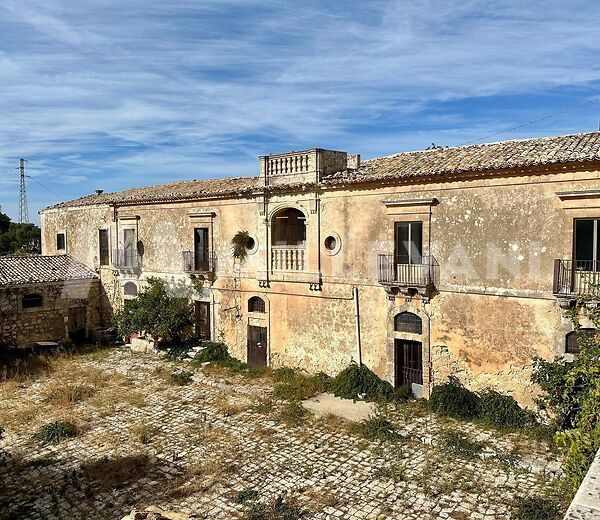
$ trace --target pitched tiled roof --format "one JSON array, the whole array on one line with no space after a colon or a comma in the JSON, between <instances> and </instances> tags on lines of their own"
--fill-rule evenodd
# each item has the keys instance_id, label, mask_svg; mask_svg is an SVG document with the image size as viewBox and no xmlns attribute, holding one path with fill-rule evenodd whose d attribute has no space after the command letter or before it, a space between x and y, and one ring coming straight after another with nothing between
<instances>
[{"instance_id":1,"label":"pitched tiled roof","mask_svg":"<svg viewBox=\"0 0 600 520\"><path fill-rule=\"evenodd\" d=\"M52 256L43 256L0 256L0 286L7 285L53 282L96 278L96 274L83 264L66 255Z\"/></svg>"},{"instance_id":2,"label":"pitched tiled roof","mask_svg":"<svg viewBox=\"0 0 600 520\"><path fill-rule=\"evenodd\" d=\"M417 177L466 173L550 165L557 164L596 161L600 161L600 132L591 132L561 136L497 142L493 143L398 153L393 155L364 161L359 170L351 172L340 172L326 179L324 183L335 183L341 180L359 182L364 182L397 178L402 179Z\"/></svg>"},{"instance_id":3,"label":"pitched tiled roof","mask_svg":"<svg viewBox=\"0 0 600 520\"><path fill-rule=\"evenodd\" d=\"M414 178L423 177L530 167L569 163L600 161L600 131L561 136L504 141L493 143L399 153L389 156L363 161L359 170L345 170L326 177L321 183L326 185ZM72 207L101 204L119 204L189 200L218 196L227 196L250 193L263 185L257 176L185 181L140 188L134 188L119 192L88 196L59 204L51 207ZM285 188L290 186L279 186L276 188Z\"/></svg>"}]
</instances>

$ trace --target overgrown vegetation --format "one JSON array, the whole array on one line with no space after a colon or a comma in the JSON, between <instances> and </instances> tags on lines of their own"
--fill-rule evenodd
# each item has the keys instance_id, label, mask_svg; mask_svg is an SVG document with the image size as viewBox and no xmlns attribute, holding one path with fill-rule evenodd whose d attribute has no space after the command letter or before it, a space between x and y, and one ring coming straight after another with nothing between
<instances>
[{"instance_id":1,"label":"overgrown vegetation","mask_svg":"<svg viewBox=\"0 0 600 520\"><path fill-rule=\"evenodd\" d=\"M562 517L560 505L556 499L552 498L530 497L523 497L516 500L513 505L513 509L511 517L517 520L557 520Z\"/></svg>"},{"instance_id":2,"label":"overgrown vegetation","mask_svg":"<svg viewBox=\"0 0 600 520\"><path fill-rule=\"evenodd\" d=\"M480 399L478 395L462 386L457 378L451 377L448 382L443 384L434 386L429 399L429 406L433 411L442 415L460 419L474 419L478 417L480 410Z\"/></svg>"},{"instance_id":3,"label":"overgrown vegetation","mask_svg":"<svg viewBox=\"0 0 600 520\"><path fill-rule=\"evenodd\" d=\"M521 428L534 422L533 415L522 408L519 405L512 396L504 395L489 389L481 393L479 405L480 409L479 416L484 424L501 428Z\"/></svg>"},{"instance_id":4,"label":"overgrown vegetation","mask_svg":"<svg viewBox=\"0 0 600 520\"><path fill-rule=\"evenodd\" d=\"M568 313L576 333L580 351L571 362L560 360L549 362L539 358L535 360L532 381L540 385L544 393L539 402L541 408L547 410L553 418L555 426L558 431L555 437L557 442L567 453L563 471L573 491L579 487L596 453L600 448L600 337L598 333L583 332L580 323L580 317L585 314L596 328L600 328L600 308L597 304L597 298L590 295L582 295L577 300L575 305Z\"/></svg>"},{"instance_id":5,"label":"overgrown vegetation","mask_svg":"<svg viewBox=\"0 0 600 520\"><path fill-rule=\"evenodd\" d=\"M371 441L396 442L403 439L391 422L383 415L376 415L351 426L352 431Z\"/></svg>"},{"instance_id":6,"label":"overgrown vegetation","mask_svg":"<svg viewBox=\"0 0 600 520\"><path fill-rule=\"evenodd\" d=\"M77 435L77 428L75 424L69 421L63 420L59 420L44 425L39 428L33 436L34 441L44 444L56 444L65 439L72 438Z\"/></svg>"},{"instance_id":7,"label":"overgrown vegetation","mask_svg":"<svg viewBox=\"0 0 600 520\"><path fill-rule=\"evenodd\" d=\"M243 520L297 520L307 516L308 511L304 509L294 500L284 495L281 495L267 503L253 502L243 516Z\"/></svg>"},{"instance_id":8,"label":"overgrown vegetation","mask_svg":"<svg viewBox=\"0 0 600 520\"><path fill-rule=\"evenodd\" d=\"M182 370L171 373L169 380L170 383L175 386L183 386L188 384L192 381L193 373L185 370Z\"/></svg>"},{"instance_id":9,"label":"overgrown vegetation","mask_svg":"<svg viewBox=\"0 0 600 520\"><path fill-rule=\"evenodd\" d=\"M203 348L194 356L194 364L200 364L208 362L222 361L231 357L228 352L227 345L220 342L206 341L202 341L200 345Z\"/></svg>"},{"instance_id":10,"label":"overgrown vegetation","mask_svg":"<svg viewBox=\"0 0 600 520\"><path fill-rule=\"evenodd\" d=\"M242 230L237 232L234 236L231 241L232 247L232 253L233 257L237 260L242 261L246 258L248 253L248 249L251 249L251 243L252 239L248 231Z\"/></svg>"},{"instance_id":11,"label":"overgrown vegetation","mask_svg":"<svg viewBox=\"0 0 600 520\"><path fill-rule=\"evenodd\" d=\"M164 280L156 278L148 278L147 287L139 294L138 298L131 300L119 311L114 314L114 321L120 335L127 336L136 333L143 333L151 335L153 339L160 343L178 340L185 328L191 325L194 317L192 304L183 290L179 291L171 290Z\"/></svg>"},{"instance_id":12,"label":"overgrown vegetation","mask_svg":"<svg viewBox=\"0 0 600 520\"><path fill-rule=\"evenodd\" d=\"M309 412L297 402L293 401L284 405L278 415L278 419L284 423L289 426L298 426L304 423L309 414Z\"/></svg>"},{"instance_id":13,"label":"overgrown vegetation","mask_svg":"<svg viewBox=\"0 0 600 520\"><path fill-rule=\"evenodd\" d=\"M395 397L395 391L392 385L388 382L381 379L365 365L359 365L353 362L349 366L337 375L331 382L331 390L336 396L347 399L363 399L369 401L392 401Z\"/></svg>"},{"instance_id":14,"label":"overgrown vegetation","mask_svg":"<svg viewBox=\"0 0 600 520\"><path fill-rule=\"evenodd\" d=\"M273 380L278 383L275 387L273 393L273 398L294 401L301 401L315 396L328 390L331 383L331 378L324 373L320 373L316 375L309 375L290 368L281 368L273 371L272 376Z\"/></svg>"},{"instance_id":15,"label":"overgrown vegetation","mask_svg":"<svg viewBox=\"0 0 600 520\"><path fill-rule=\"evenodd\" d=\"M455 430L444 430L440 436L440 447L446 451L464 458L477 458L486 446L485 442L471 440L467 435Z\"/></svg>"}]
</instances>

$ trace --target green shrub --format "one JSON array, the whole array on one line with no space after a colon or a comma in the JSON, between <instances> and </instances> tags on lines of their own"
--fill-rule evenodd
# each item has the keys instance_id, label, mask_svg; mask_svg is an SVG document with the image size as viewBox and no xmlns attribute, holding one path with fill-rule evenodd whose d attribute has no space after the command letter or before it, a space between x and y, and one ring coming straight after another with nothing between
<instances>
[{"instance_id":1,"label":"green shrub","mask_svg":"<svg viewBox=\"0 0 600 520\"><path fill-rule=\"evenodd\" d=\"M170 384L177 386L183 386L189 384L192 380L193 375L191 372L184 370L172 373L170 377Z\"/></svg>"},{"instance_id":2,"label":"green shrub","mask_svg":"<svg viewBox=\"0 0 600 520\"><path fill-rule=\"evenodd\" d=\"M552 520L562 518L560 511L560 507L557 501L551 498L529 497L524 497L516 500L513 505L513 509L511 517L517 520Z\"/></svg>"},{"instance_id":3,"label":"green shrub","mask_svg":"<svg viewBox=\"0 0 600 520\"><path fill-rule=\"evenodd\" d=\"M488 425L500 428L522 428L532 421L531 414L521 408L515 399L510 396L501 394L493 390L487 390L480 395L480 400L479 404L480 410L479 415L483 422Z\"/></svg>"},{"instance_id":4,"label":"green shrub","mask_svg":"<svg viewBox=\"0 0 600 520\"><path fill-rule=\"evenodd\" d=\"M395 399L398 401L409 399L411 395L411 389L408 385L404 385L395 389Z\"/></svg>"},{"instance_id":5,"label":"green shrub","mask_svg":"<svg viewBox=\"0 0 600 520\"><path fill-rule=\"evenodd\" d=\"M403 439L391 422L386 417L378 414L377 416L371 417L352 426L351 430L360 435L366 439L374 441L379 441L396 442Z\"/></svg>"},{"instance_id":6,"label":"green shrub","mask_svg":"<svg viewBox=\"0 0 600 520\"><path fill-rule=\"evenodd\" d=\"M478 395L463 387L456 378L451 378L448 382L440 385L434 386L430 396L429 403L431 410L442 415L462 419L473 419L478 417L480 409L480 399Z\"/></svg>"},{"instance_id":7,"label":"green shrub","mask_svg":"<svg viewBox=\"0 0 600 520\"><path fill-rule=\"evenodd\" d=\"M246 511L243 517L244 520L298 520L308 515L308 511L302 508L293 500L288 498L284 495L280 495L275 499L266 504L256 502L251 504L250 508Z\"/></svg>"},{"instance_id":8,"label":"green shrub","mask_svg":"<svg viewBox=\"0 0 600 520\"><path fill-rule=\"evenodd\" d=\"M347 399L364 399L368 401L379 401L377 400L389 401L393 400L395 396L395 392L393 386L388 382L381 379L365 365L359 365L353 362L345 369L336 376L331 382L331 389L336 396Z\"/></svg>"},{"instance_id":9,"label":"green shrub","mask_svg":"<svg viewBox=\"0 0 600 520\"><path fill-rule=\"evenodd\" d=\"M475 458L481 453L486 446L485 442L474 441L457 431L453 430L448 430L441 433L440 438L440 447L453 454L466 458Z\"/></svg>"},{"instance_id":10,"label":"green shrub","mask_svg":"<svg viewBox=\"0 0 600 520\"><path fill-rule=\"evenodd\" d=\"M321 375L314 376L304 374L288 368L281 368L273 371L273 379L281 382L275 386L273 393L273 398L294 401L299 401L307 399L324 392L328 389L328 384L326 379Z\"/></svg>"},{"instance_id":11,"label":"green shrub","mask_svg":"<svg viewBox=\"0 0 600 520\"><path fill-rule=\"evenodd\" d=\"M75 425L68 421L62 421L58 420L44 425L37 430L33 437L34 440L43 444L56 444L62 440L75 437L77 434L77 429Z\"/></svg>"},{"instance_id":12,"label":"green shrub","mask_svg":"<svg viewBox=\"0 0 600 520\"><path fill-rule=\"evenodd\" d=\"M203 341L201 344L202 349L194 356L194 363L199 364L209 362L222 361L230 358L227 345L221 342Z\"/></svg>"}]
</instances>

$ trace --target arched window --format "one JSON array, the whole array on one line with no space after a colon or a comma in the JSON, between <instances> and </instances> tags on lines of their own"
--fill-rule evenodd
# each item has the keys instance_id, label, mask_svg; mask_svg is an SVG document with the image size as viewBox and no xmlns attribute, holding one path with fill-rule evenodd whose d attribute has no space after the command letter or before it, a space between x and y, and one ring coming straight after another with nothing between
<instances>
[{"instance_id":1,"label":"arched window","mask_svg":"<svg viewBox=\"0 0 600 520\"><path fill-rule=\"evenodd\" d=\"M409 312L402 312L395 317L395 331L400 332L405 332L409 333L422 334L422 322L421 318L417 315L413 313Z\"/></svg>"},{"instance_id":2,"label":"arched window","mask_svg":"<svg viewBox=\"0 0 600 520\"><path fill-rule=\"evenodd\" d=\"M257 296L253 296L255 297L251 297L248 301L248 312L265 313L265 303L263 299Z\"/></svg>"},{"instance_id":3,"label":"arched window","mask_svg":"<svg viewBox=\"0 0 600 520\"><path fill-rule=\"evenodd\" d=\"M43 303L43 295L36 293L30 293L23 296L22 301L22 308L25 309L40 307L42 307Z\"/></svg>"},{"instance_id":4,"label":"arched window","mask_svg":"<svg viewBox=\"0 0 600 520\"><path fill-rule=\"evenodd\" d=\"M276 213L273 217L272 222L272 245L277 246L296 245L301 246L305 244L306 236L305 216L300 210L293 208L284 208Z\"/></svg>"},{"instance_id":5,"label":"arched window","mask_svg":"<svg viewBox=\"0 0 600 520\"><path fill-rule=\"evenodd\" d=\"M124 284L123 288L124 296L135 298L138 296L138 290L137 285L133 282L129 281Z\"/></svg>"},{"instance_id":6,"label":"arched window","mask_svg":"<svg viewBox=\"0 0 600 520\"><path fill-rule=\"evenodd\" d=\"M579 339L576 331L571 331L566 335L565 348L565 353L572 354L579 354L580 350L580 346L578 340ZM585 335L593 335L597 333L597 329L589 328L582 328L578 333Z\"/></svg>"}]
</instances>

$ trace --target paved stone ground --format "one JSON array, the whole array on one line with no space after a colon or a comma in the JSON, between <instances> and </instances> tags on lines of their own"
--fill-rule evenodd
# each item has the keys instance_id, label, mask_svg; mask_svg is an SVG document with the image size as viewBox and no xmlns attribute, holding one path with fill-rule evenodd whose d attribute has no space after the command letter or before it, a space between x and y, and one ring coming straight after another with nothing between
<instances>
[{"instance_id":1,"label":"paved stone ground","mask_svg":"<svg viewBox=\"0 0 600 520\"><path fill-rule=\"evenodd\" d=\"M11 382L0 384L0 424L7 428L0 449L0 518L63 519L119 519L133 508L152 504L213 519L243 518L253 502L240 503L239 491L256 491L258 501L268 501L284 492L308 511L307 518L380 519L510 519L511 504L517 496L548 496L561 465L541 441L481 430L475 426L416 413L413 404L388 410L388 416L406 438L397 443L364 440L338 421L310 418L295 427L282 422L279 415L285 404L270 402L268 381L206 375L201 369L194 372L193 381L185 386L171 386L164 377L186 365L118 349L105 356L72 357L51 374L19 386ZM441 447L440 432L457 428L488 445L481 457L458 456ZM74 438L45 446L31 439L38 426L64 416L77 423L81 432ZM76 393L62 403L60 390L75 382L92 391Z\"/></svg>"}]
</instances>

